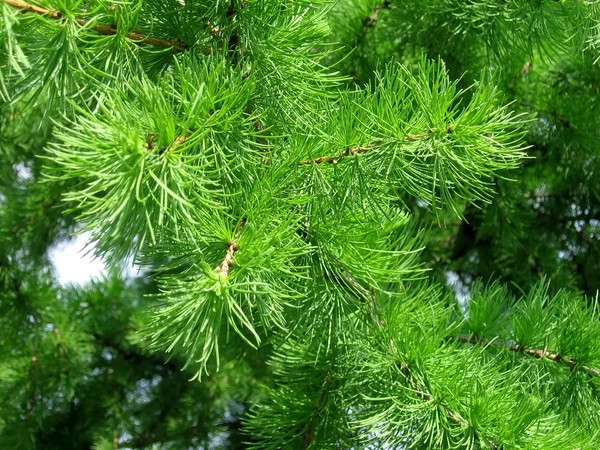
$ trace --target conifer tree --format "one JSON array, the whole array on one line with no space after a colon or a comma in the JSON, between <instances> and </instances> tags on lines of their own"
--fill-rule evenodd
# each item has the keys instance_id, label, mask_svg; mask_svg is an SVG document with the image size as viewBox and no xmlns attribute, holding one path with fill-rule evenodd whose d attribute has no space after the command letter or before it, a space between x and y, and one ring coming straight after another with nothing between
<instances>
[{"instance_id":1,"label":"conifer tree","mask_svg":"<svg viewBox=\"0 0 600 450\"><path fill-rule=\"evenodd\" d=\"M599 305L600 149L600 7L594 1L375 0L81 0L0 0L0 448L13 449L426 449L600 449L600 318ZM47 249L76 233L88 233L91 251L110 268L110 274L83 287L58 284ZM134 264L142 275L130 280L119 273L123 264Z\"/></svg>"}]
</instances>

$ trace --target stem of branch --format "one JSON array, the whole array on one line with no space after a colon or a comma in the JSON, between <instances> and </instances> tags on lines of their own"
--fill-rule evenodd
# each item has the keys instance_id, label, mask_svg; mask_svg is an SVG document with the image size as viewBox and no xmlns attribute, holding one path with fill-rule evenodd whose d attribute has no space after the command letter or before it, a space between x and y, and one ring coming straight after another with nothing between
<instances>
[{"instance_id":1,"label":"stem of branch","mask_svg":"<svg viewBox=\"0 0 600 450\"><path fill-rule=\"evenodd\" d=\"M325 400L326 392L326 387L329 381L329 377L326 377L321 387L321 392L312 418L306 431L303 435L303 449L305 450L309 448L313 440L314 433L317 421L317 415L322 408Z\"/></svg>"},{"instance_id":2,"label":"stem of branch","mask_svg":"<svg viewBox=\"0 0 600 450\"><path fill-rule=\"evenodd\" d=\"M372 14L367 18L363 19L363 25L361 31L361 35L365 35L364 34L368 28L373 27L378 18L379 14L382 9L387 9L391 8L391 1L386 1L377 4Z\"/></svg>"},{"instance_id":3,"label":"stem of branch","mask_svg":"<svg viewBox=\"0 0 600 450\"><path fill-rule=\"evenodd\" d=\"M364 153L371 149L375 145L368 145L361 147L354 147L348 148L342 152L332 156L322 156L317 158L313 160L305 160L298 163L298 165L321 164L323 163L336 164L340 159L350 155L354 156L358 154Z\"/></svg>"},{"instance_id":4,"label":"stem of branch","mask_svg":"<svg viewBox=\"0 0 600 450\"><path fill-rule=\"evenodd\" d=\"M230 0L230 2L226 12L226 17L231 25L233 27L228 41L227 46L233 65L236 66L239 60L238 55L240 40L237 28L234 23L234 17L244 5L243 0L238 6L238 0Z\"/></svg>"},{"instance_id":5,"label":"stem of branch","mask_svg":"<svg viewBox=\"0 0 600 450\"><path fill-rule=\"evenodd\" d=\"M237 242L239 238L242 229L246 222L246 218L242 218L238 226L235 238L227 244L227 249L226 254L222 262L214 269L222 276L227 276L230 270L233 265L233 259L235 254L239 249Z\"/></svg>"},{"instance_id":6,"label":"stem of branch","mask_svg":"<svg viewBox=\"0 0 600 450\"><path fill-rule=\"evenodd\" d=\"M221 263L216 269L218 273L224 276L227 276L233 264L233 258L238 249L236 241L231 241L228 245L227 251L225 257Z\"/></svg>"},{"instance_id":7,"label":"stem of branch","mask_svg":"<svg viewBox=\"0 0 600 450\"><path fill-rule=\"evenodd\" d=\"M356 36L353 43L352 47L356 48L360 47L363 43L365 39L366 35L368 29L373 27L378 19L381 9L391 9L391 3L392 2L388 1L378 3L370 16L364 17L361 21L361 27ZM356 64L351 68L350 74L355 81L357 81Z\"/></svg>"},{"instance_id":8,"label":"stem of branch","mask_svg":"<svg viewBox=\"0 0 600 450\"><path fill-rule=\"evenodd\" d=\"M534 349L528 348L518 345L513 345L485 339L473 335L469 336L448 336L448 340L452 340L466 344L479 345L488 347L503 348L513 352L517 352L531 356L532 356L538 359L548 359L567 366L571 368L576 368L581 370L593 377L600 377L600 370L595 368L583 365L579 365L575 359L571 358L566 358L558 353L559 352L554 353L545 349Z\"/></svg>"},{"instance_id":9,"label":"stem of branch","mask_svg":"<svg viewBox=\"0 0 600 450\"><path fill-rule=\"evenodd\" d=\"M139 44L143 44L175 49L181 51L188 49L188 45L182 42L160 39L133 32L125 34L127 38ZM3 0L3 2L24 12L46 16L55 20L59 20L63 18L62 12L47 9L18 0ZM118 33L117 29L107 25L97 24L88 28L102 35L114 35ZM79 24L84 27L88 26L89 21L81 18L76 18L75 21ZM205 53L211 53L210 47L200 49Z\"/></svg>"},{"instance_id":10,"label":"stem of branch","mask_svg":"<svg viewBox=\"0 0 600 450\"><path fill-rule=\"evenodd\" d=\"M337 154L329 156L323 156L313 159L304 160L299 162L298 165L323 164L323 163L336 164L342 159L349 156L355 156L359 154L365 153L374 148L383 144L383 141L377 141L371 144L359 147L350 147ZM438 130L434 129L426 133L414 134L408 134L402 138L402 142L413 142L425 138ZM442 130L448 133L452 132L451 125Z\"/></svg>"}]
</instances>

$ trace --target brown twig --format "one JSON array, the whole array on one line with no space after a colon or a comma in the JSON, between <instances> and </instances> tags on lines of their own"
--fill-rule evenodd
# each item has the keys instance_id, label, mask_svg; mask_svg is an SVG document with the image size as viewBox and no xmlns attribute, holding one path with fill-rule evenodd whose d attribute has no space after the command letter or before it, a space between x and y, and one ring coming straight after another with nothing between
<instances>
[{"instance_id":1,"label":"brown twig","mask_svg":"<svg viewBox=\"0 0 600 450\"><path fill-rule=\"evenodd\" d=\"M168 48L173 48L179 51L187 50L188 46L185 42L161 39L134 32L131 32L124 35L129 39L139 44L151 45ZM59 11L47 9L28 3L18 0L3 0L3 2L24 12L34 13L40 15L46 16L56 20L63 19L63 14ZM100 24L96 24L88 28L102 35L116 35L118 31L116 28L109 25ZM84 27L88 26L90 21L80 18L73 19L79 24ZM210 47L200 49L205 53L211 53Z\"/></svg>"},{"instance_id":2,"label":"brown twig","mask_svg":"<svg viewBox=\"0 0 600 450\"><path fill-rule=\"evenodd\" d=\"M170 150L173 150L181 144L190 136L190 132L189 131L177 137L174 141L170 148Z\"/></svg>"},{"instance_id":3,"label":"brown twig","mask_svg":"<svg viewBox=\"0 0 600 450\"><path fill-rule=\"evenodd\" d=\"M235 238L227 244L227 249L226 254L222 262L215 269L217 273L223 276L227 276L229 274L230 270L233 265L233 259L236 253L239 249L237 241L238 241L241 231L241 229L245 226L246 222L246 218L242 218L238 226Z\"/></svg>"},{"instance_id":4,"label":"brown twig","mask_svg":"<svg viewBox=\"0 0 600 450\"><path fill-rule=\"evenodd\" d=\"M229 23L233 27L227 43L227 48L230 54L233 65L236 66L239 61L239 53L240 39L237 26L234 25L234 17L239 13L240 9L244 7L245 3L244 1L238 2L238 0L230 0L228 7L226 11L226 18Z\"/></svg>"},{"instance_id":5,"label":"brown twig","mask_svg":"<svg viewBox=\"0 0 600 450\"><path fill-rule=\"evenodd\" d=\"M158 155L162 155L166 152L174 150L186 140L191 134L193 130L191 130L181 135L177 136L171 145L167 147L162 147L157 150ZM147 142L146 148L149 152L153 150L157 147L153 144L158 136L152 134L148 135L146 140Z\"/></svg>"},{"instance_id":6,"label":"brown twig","mask_svg":"<svg viewBox=\"0 0 600 450\"><path fill-rule=\"evenodd\" d=\"M365 33L367 29L373 27L379 16L381 9L391 9L391 1L386 1L377 4L372 14L367 18L363 19L362 23L361 34Z\"/></svg>"},{"instance_id":7,"label":"brown twig","mask_svg":"<svg viewBox=\"0 0 600 450\"><path fill-rule=\"evenodd\" d=\"M228 243L227 251L225 257L221 263L216 269L218 273L224 276L228 275L231 267L233 266L233 258L235 254L238 250L238 246L235 240Z\"/></svg>"},{"instance_id":8,"label":"brown twig","mask_svg":"<svg viewBox=\"0 0 600 450\"><path fill-rule=\"evenodd\" d=\"M212 37L216 39L220 39L222 37L220 29L216 26L215 26L209 21L206 23L206 27L209 33Z\"/></svg>"},{"instance_id":9,"label":"brown twig","mask_svg":"<svg viewBox=\"0 0 600 450\"><path fill-rule=\"evenodd\" d=\"M4 4L5 3L14 7L22 10L25 12L32 12L41 15L45 15L57 20L61 18L62 14L58 11L53 11L20 1L16 0L4 0Z\"/></svg>"},{"instance_id":10,"label":"brown twig","mask_svg":"<svg viewBox=\"0 0 600 450\"><path fill-rule=\"evenodd\" d=\"M576 360L572 358L567 358L563 356L558 352L552 352L545 349L533 349L518 345L512 345L505 343L489 340L473 335L469 336L449 336L448 339L467 344L486 346L498 348L504 348L510 351L522 353L539 359L547 359L567 366L571 368L576 368L585 372L594 377L600 377L600 370L592 367L578 364Z\"/></svg>"},{"instance_id":11,"label":"brown twig","mask_svg":"<svg viewBox=\"0 0 600 450\"><path fill-rule=\"evenodd\" d=\"M337 154L328 156L323 156L313 159L304 160L299 162L298 165L323 164L323 163L336 164L342 159L349 156L355 156L364 153L384 143L381 141L377 141L368 145L357 147L350 147ZM401 141L408 142L413 142L431 135L431 134L437 130L432 130L426 133L414 134L409 134L403 137ZM447 126L443 131L449 133L453 132L451 126Z\"/></svg>"},{"instance_id":12,"label":"brown twig","mask_svg":"<svg viewBox=\"0 0 600 450\"><path fill-rule=\"evenodd\" d=\"M342 152L335 155L329 156L322 156L315 159L311 159L302 161L297 164L299 165L320 164L324 163L335 164L342 158L352 155L353 156L364 153L373 148L373 144L361 147L354 147L348 148Z\"/></svg>"},{"instance_id":13,"label":"brown twig","mask_svg":"<svg viewBox=\"0 0 600 450\"><path fill-rule=\"evenodd\" d=\"M373 27L377 21L379 17L380 11L383 9L392 9L391 2L386 0L385 2L381 2L376 5L373 11L369 16L362 18L361 22L360 29L356 35L351 46L354 48L359 48L363 44L368 30ZM355 81L358 81L357 77L356 64L354 64L350 71L350 74Z\"/></svg>"}]
</instances>

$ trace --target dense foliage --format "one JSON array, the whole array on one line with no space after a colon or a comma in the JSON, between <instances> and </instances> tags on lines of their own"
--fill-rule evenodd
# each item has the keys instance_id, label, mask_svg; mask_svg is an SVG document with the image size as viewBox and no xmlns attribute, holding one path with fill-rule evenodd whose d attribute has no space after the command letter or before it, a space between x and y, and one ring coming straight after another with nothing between
<instances>
[{"instance_id":1,"label":"dense foliage","mask_svg":"<svg viewBox=\"0 0 600 450\"><path fill-rule=\"evenodd\" d=\"M555 0L338 0L141 0L135 2L104 0L0 0L0 449L366 449L600 449L600 253L600 6L591 1ZM110 268L109 274L84 286L59 284L48 251L75 233L91 237L89 249ZM141 269L137 278L123 276L124 263Z\"/></svg>"}]
</instances>

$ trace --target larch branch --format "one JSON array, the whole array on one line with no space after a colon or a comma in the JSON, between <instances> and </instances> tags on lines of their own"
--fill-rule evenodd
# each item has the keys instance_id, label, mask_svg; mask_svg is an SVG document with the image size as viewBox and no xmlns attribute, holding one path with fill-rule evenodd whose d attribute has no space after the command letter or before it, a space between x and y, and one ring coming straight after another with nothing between
<instances>
[{"instance_id":1,"label":"larch branch","mask_svg":"<svg viewBox=\"0 0 600 450\"><path fill-rule=\"evenodd\" d=\"M571 368L576 368L585 372L594 377L600 377L600 370L589 366L581 365L573 358L569 358L565 357L558 352L553 352L546 349L533 349L518 345L513 345L506 343L499 342L486 339L473 335L469 336L450 336L447 338L464 344L478 345L497 348L504 348L510 351L525 354L540 359L547 359L562 364Z\"/></svg>"},{"instance_id":2,"label":"larch branch","mask_svg":"<svg viewBox=\"0 0 600 450\"><path fill-rule=\"evenodd\" d=\"M188 46L185 42L161 39L135 32L131 32L124 35L129 39L139 44L151 45L160 47L173 48L179 51L187 50ZM33 13L51 18L57 20L64 18L61 12L44 8L25 2L18 0L3 0L4 3L27 13ZM119 31L114 27L102 24L96 24L88 28L102 35L116 35ZM76 18L75 21L82 26L87 26L90 21L80 18ZM205 53L211 53L210 47L200 49Z\"/></svg>"},{"instance_id":3,"label":"larch branch","mask_svg":"<svg viewBox=\"0 0 600 450\"><path fill-rule=\"evenodd\" d=\"M299 162L298 165L323 164L323 163L336 164L342 159L349 156L355 156L359 154L365 153L374 148L383 144L383 141L377 141L368 145L356 147L350 147L335 155L323 156L313 159L304 160ZM409 134L403 137L401 141L408 142L413 142L426 137L433 133L435 129L427 133L415 134ZM450 132L451 128L448 126L446 132Z\"/></svg>"},{"instance_id":4,"label":"larch branch","mask_svg":"<svg viewBox=\"0 0 600 450\"><path fill-rule=\"evenodd\" d=\"M239 249L237 242L240 236L242 228L245 226L247 219L243 217L236 228L237 230L235 236L227 245L227 249L226 254L222 262L215 269L217 273L223 276L227 276L229 274L230 270L233 265L233 259L236 253Z\"/></svg>"},{"instance_id":5,"label":"larch branch","mask_svg":"<svg viewBox=\"0 0 600 450\"><path fill-rule=\"evenodd\" d=\"M438 402L449 422L464 429L470 426L468 421L441 401L437 400L429 393L427 389L412 373L407 364L405 362L396 364L399 370L406 378L415 390L416 397L428 402ZM375 294L372 292L366 292L365 297L369 302L373 310L370 315L371 319L377 328L382 329L385 327L385 321L379 317L378 313L381 309L381 305L377 301ZM498 446L491 439L486 436L477 435L474 437L478 440L484 441L491 450L497 450ZM393 338L389 338L388 345L391 353L395 358L399 357L398 351L395 345ZM344 272L344 276L350 285L355 286L362 287L358 281L350 275Z\"/></svg>"},{"instance_id":6,"label":"larch branch","mask_svg":"<svg viewBox=\"0 0 600 450\"><path fill-rule=\"evenodd\" d=\"M299 165L320 164L324 163L335 164L342 158L352 155L353 156L362 153L364 153L373 148L373 144L361 147L354 147L348 148L342 152L335 155L329 156L322 156L312 160L311 159L302 161L297 164Z\"/></svg>"},{"instance_id":7,"label":"larch branch","mask_svg":"<svg viewBox=\"0 0 600 450\"><path fill-rule=\"evenodd\" d=\"M238 249L238 246L235 240L228 243L226 255L221 263L216 269L218 273L224 276L227 276L233 264L233 258Z\"/></svg>"},{"instance_id":8,"label":"larch branch","mask_svg":"<svg viewBox=\"0 0 600 450\"><path fill-rule=\"evenodd\" d=\"M368 28L373 27L375 23L379 17L380 11L383 9L391 9L391 1L386 1L377 4L372 14L367 18L363 19L362 23L361 34L362 35L358 38L362 37Z\"/></svg>"},{"instance_id":9,"label":"larch branch","mask_svg":"<svg viewBox=\"0 0 600 450\"><path fill-rule=\"evenodd\" d=\"M373 11L369 16L365 17L361 20L361 24L360 29L356 35L353 43L353 47L356 48L360 47L363 43L367 34L367 30L373 27L377 21L379 17L380 11L383 9L391 9L391 1L384 1L386 2L381 2L376 5ZM354 65L351 70L351 75L354 80L357 81L356 65Z\"/></svg>"}]
</instances>

